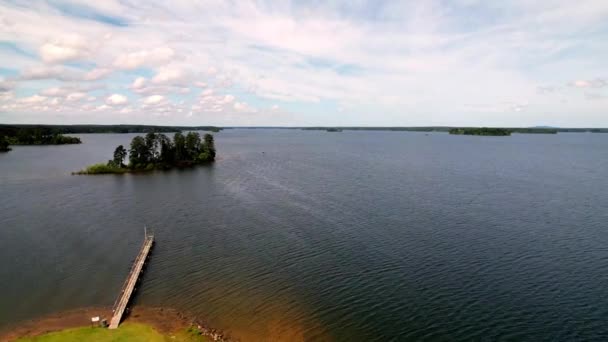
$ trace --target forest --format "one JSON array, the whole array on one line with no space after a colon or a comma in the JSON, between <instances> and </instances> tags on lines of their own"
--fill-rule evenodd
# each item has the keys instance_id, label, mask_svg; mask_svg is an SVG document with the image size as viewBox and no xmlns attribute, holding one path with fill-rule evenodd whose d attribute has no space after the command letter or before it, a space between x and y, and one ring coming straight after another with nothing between
<instances>
[{"instance_id":1,"label":"forest","mask_svg":"<svg viewBox=\"0 0 608 342\"><path fill-rule=\"evenodd\" d=\"M4 136L0 136L0 152L7 152L11 150L10 146L9 148L9 143L7 138Z\"/></svg>"},{"instance_id":2,"label":"forest","mask_svg":"<svg viewBox=\"0 0 608 342\"><path fill-rule=\"evenodd\" d=\"M501 128L494 128L482 127L480 128L454 128L449 130L449 134L462 135L468 135L489 136L511 136L511 131L507 129Z\"/></svg>"},{"instance_id":3,"label":"forest","mask_svg":"<svg viewBox=\"0 0 608 342\"><path fill-rule=\"evenodd\" d=\"M11 126L0 126L0 150L6 151L9 150L8 146L4 147L4 145L53 145L74 144L80 144L81 140L77 137L66 136L54 130L43 127L27 127L15 128Z\"/></svg>"},{"instance_id":4,"label":"forest","mask_svg":"<svg viewBox=\"0 0 608 342\"><path fill-rule=\"evenodd\" d=\"M17 135L19 131L24 130L28 131L41 130L50 134L69 134L92 133L146 133L153 132L170 133L184 131L205 131L218 132L221 128L213 126L194 126L190 127L182 126L164 126L142 125L57 125L40 125L18 124L0 124L0 135L13 136Z\"/></svg>"}]
</instances>

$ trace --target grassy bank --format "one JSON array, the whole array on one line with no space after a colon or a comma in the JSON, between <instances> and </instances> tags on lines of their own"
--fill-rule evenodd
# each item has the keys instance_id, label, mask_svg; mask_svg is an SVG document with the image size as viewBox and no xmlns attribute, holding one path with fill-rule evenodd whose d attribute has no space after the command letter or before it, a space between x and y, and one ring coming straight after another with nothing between
<instances>
[{"instance_id":1,"label":"grassy bank","mask_svg":"<svg viewBox=\"0 0 608 342\"><path fill-rule=\"evenodd\" d=\"M83 170L77 172L73 172L73 174L83 175L106 174L120 174L125 173L130 171L128 168L118 167L102 163L89 166Z\"/></svg>"},{"instance_id":2,"label":"grassy bank","mask_svg":"<svg viewBox=\"0 0 608 342\"><path fill-rule=\"evenodd\" d=\"M33 337L27 337L18 339L15 341L26 342L66 342L76 341L117 342L127 341L140 342L163 342L167 341L188 342L205 342L210 341L205 337L195 328L184 329L174 333L162 334L149 325L138 323L124 322L118 329L110 330L106 328L90 327L72 328Z\"/></svg>"}]
</instances>

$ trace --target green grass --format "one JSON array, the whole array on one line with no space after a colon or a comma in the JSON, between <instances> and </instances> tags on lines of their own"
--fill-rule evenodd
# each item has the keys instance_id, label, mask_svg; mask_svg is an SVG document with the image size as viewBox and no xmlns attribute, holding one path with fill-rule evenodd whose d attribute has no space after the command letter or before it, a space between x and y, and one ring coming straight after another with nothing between
<instances>
[{"instance_id":1,"label":"green grass","mask_svg":"<svg viewBox=\"0 0 608 342\"><path fill-rule=\"evenodd\" d=\"M128 169L124 168L117 167L102 163L98 163L100 164L96 164L89 166L85 169L74 173L75 174L119 174L123 173L128 172Z\"/></svg>"},{"instance_id":2,"label":"green grass","mask_svg":"<svg viewBox=\"0 0 608 342\"><path fill-rule=\"evenodd\" d=\"M109 342L164 342L168 341L183 342L206 342L209 340L204 337L199 335L196 330L188 329L173 334L163 335L149 325L137 323L127 323L120 324L119 329L111 330L106 328L92 327L73 328L33 337L22 338L15 340L21 342L69 342L74 341Z\"/></svg>"}]
</instances>

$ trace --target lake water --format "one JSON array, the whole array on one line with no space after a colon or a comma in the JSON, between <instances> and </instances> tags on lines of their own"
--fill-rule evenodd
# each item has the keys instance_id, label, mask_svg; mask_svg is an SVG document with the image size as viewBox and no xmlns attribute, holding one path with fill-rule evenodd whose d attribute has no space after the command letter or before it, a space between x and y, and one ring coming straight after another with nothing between
<instances>
[{"instance_id":1,"label":"lake water","mask_svg":"<svg viewBox=\"0 0 608 342\"><path fill-rule=\"evenodd\" d=\"M118 144L127 145L134 135L102 134L80 135L83 145L17 147L0 157L0 325L74 308L112 304L141 243L144 224L155 231L157 242L135 304L172 307L189 311L246 341L325 341L490 340L546 341L565 340L608 340L608 134L514 135L510 137L477 137L407 132L341 132L282 130L226 130L215 135L219 158L213 166L186 170L122 176L73 176L69 173L92 163L107 161Z\"/></svg>"}]
</instances>

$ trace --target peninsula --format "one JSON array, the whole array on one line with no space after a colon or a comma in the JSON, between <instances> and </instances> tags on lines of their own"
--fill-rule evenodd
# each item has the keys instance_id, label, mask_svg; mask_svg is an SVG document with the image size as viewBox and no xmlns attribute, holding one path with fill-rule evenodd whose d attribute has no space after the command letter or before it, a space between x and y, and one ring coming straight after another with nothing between
<instances>
[{"instance_id":1,"label":"peninsula","mask_svg":"<svg viewBox=\"0 0 608 342\"><path fill-rule=\"evenodd\" d=\"M160 169L165 170L173 168L189 167L199 164L212 163L215 159L216 153L213 135L205 134L202 140L198 132L190 132L184 135L180 132L176 132L172 140L164 134L150 132L145 137L137 136L132 139L128 152L122 144L115 148L112 159L105 163L94 164L74 174L118 174L134 172L150 171ZM128 153L128 165L124 163Z\"/></svg>"},{"instance_id":2,"label":"peninsula","mask_svg":"<svg viewBox=\"0 0 608 342\"><path fill-rule=\"evenodd\" d=\"M81 140L77 137L65 136L46 127L24 127L0 126L0 152L10 151L9 145L53 145L76 144L80 144Z\"/></svg>"}]
</instances>

